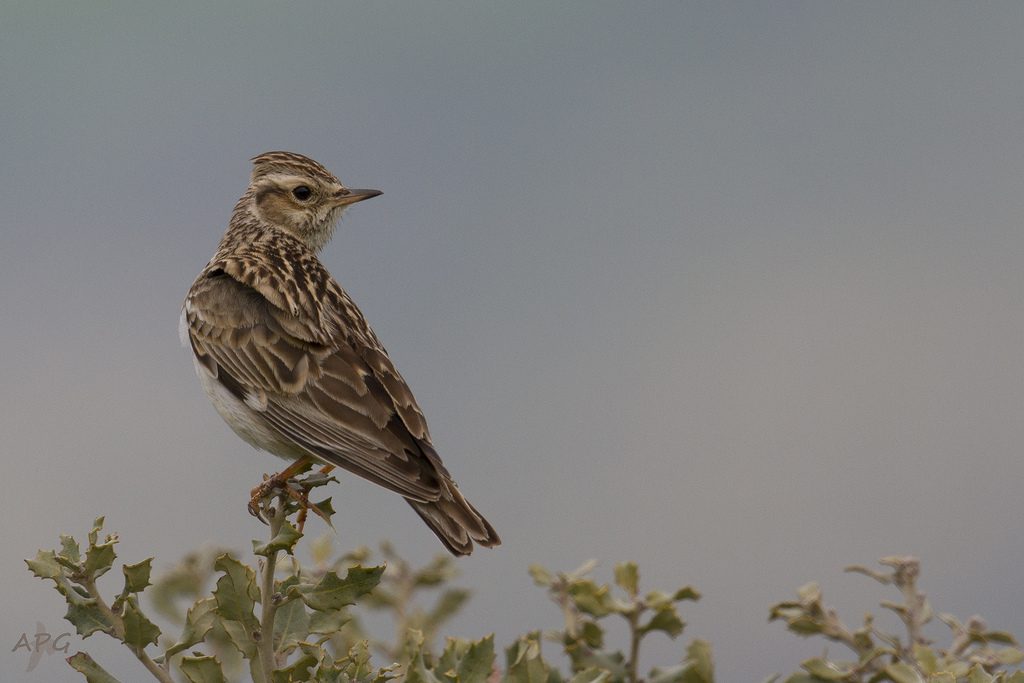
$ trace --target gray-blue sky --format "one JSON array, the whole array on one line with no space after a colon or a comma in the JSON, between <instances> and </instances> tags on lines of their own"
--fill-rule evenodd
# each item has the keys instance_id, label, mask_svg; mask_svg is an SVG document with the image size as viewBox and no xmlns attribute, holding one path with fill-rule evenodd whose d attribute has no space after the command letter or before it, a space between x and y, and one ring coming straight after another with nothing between
<instances>
[{"instance_id":1,"label":"gray-blue sky","mask_svg":"<svg viewBox=\"0 0 1024 683\"><path fill-rule=\"evenodd\" d=\"M984 613L994 626L1024 632L1017 503L1024 469L1024 318L1021 311L1024 196L1024 7L1016 3L839 3L375 2L354 3L7 3L0 13L0 205L4 206L0 275L5 333L0 341L0 429L4 433L8 507L23 516L5 535L2 645L41 622L56 631L62 611L51 589L24 572L20 559L103 513L122 536L125 559L156 553L159 567L202 541L243 547L262 529L243 512L247 488L279 461L252 452L224 426L201 394L175 332L180 298L211 253L247 178L249 156L285 148L316 157L351 185L378 187L386 194L351 211L323 259L362 307L426 409L437 445L467 494L496 524L506 545L460 563L477 597L454 627L463 636L495 630L501 643L523 630L557 625L558 615L525 575L530 561L566 570L589 558L639 561L649 586L694 582L706 597L688 612L688 634L712 640L722 681L759 680L821 650L765 623L768 606L815 577L853 622L880 595L862 578L841 575L842 566L904 551L923 557L925 585L943 610ZM426 559L441 547L397 497L348 477L336 493L342 544L370 543L387 536L410 557ZM0 657L3 678L75 680L55 656L27 675L24 656ZM75 643L109 659L113 652L94 638ZM114 668L130 680L134 663L114 657ZM652 660L675 657L672 646L652 647Z\"/></svg>"}]
</instances>

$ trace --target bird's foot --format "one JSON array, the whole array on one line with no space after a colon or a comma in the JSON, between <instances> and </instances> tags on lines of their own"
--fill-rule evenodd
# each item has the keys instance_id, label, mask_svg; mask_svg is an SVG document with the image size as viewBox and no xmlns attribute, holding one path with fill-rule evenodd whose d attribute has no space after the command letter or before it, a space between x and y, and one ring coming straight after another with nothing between
<instances>
[{"instance_id":1,"label":"bird's foot","mask_svg":"<svg viewBox=\"0 0 1024 683\"><path fill-rule=\"evenodd\" d=\"M298 510L297 529L302 532L310 509L330 525L330 516L333 512L329 499L317 504L309 502L309 492L314 488L324 485L332 479L327 475L334 467L329 465L324 466L319 472L302 477L314 465L312 458L301 458L287 468L273 475L264 475L263 481L251 490L248 509L251 514L267 524L266 514L270 499L285 493L291 500L283 500L282 504L294 506L290 511Z\"/></svg>"}]
</instances>

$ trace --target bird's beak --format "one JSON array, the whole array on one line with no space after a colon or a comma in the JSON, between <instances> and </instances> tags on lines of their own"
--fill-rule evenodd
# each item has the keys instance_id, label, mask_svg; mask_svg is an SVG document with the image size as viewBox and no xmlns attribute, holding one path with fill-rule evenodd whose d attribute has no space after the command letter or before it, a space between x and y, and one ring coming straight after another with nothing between
<instances>
[{"instance_id":1,"label":"bird's beak","mask_svg":"<svg viewBox=\"0 0 1024 683\"><path fill-rule=\"evenodd\" d=\"M382 194L381 190L371 189L364 189L346 188L334 194L334 204L337 206L345 206L378 196Z\"/></svg>"}]
</instances>

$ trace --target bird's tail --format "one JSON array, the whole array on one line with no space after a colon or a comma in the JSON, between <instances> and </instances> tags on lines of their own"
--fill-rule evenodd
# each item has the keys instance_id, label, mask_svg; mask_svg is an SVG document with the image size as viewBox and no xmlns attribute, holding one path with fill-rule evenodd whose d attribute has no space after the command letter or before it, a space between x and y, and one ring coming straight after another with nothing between
<instances>
[{"instance_id":1,"label":"bird's tail","mask_svg":"<svg viewBox=\"0 0 1024 683\"><path fill-rule=\"evenodd\" d=\"M453 482L447 481L442 489L441 497L435 501L423 502L406 499L411 506L434 532L451 553L455 555L468 555L473 551L474 541L485 548L500 545L500 538L488 521L466 500Z\"/></svg>"}]
</instances>

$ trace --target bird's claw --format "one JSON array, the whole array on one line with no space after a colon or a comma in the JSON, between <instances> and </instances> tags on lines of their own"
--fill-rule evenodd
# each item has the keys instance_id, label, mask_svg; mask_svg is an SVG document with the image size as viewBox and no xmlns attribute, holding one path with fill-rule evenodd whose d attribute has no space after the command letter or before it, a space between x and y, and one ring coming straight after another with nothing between
<instances>
[{"instance_id":1,"label":"bird's claw","mask_svg":"<svg viewBox=\"0 0 1024 683\"><path fill-rule=\"evenodd\" d=\"M322 471L308 475L298 482L293 478L296 474L294 469L285 470L272 476L264 473L262 482L251 490L248 511L255 517L265 524L270 524L265 515L265 501L279 493L285 493L298 504L299 512L297 519L297 528L301 533L310 509L330 525L330 516L314 503L310 503L308 496L310 489L325 484L329 478L328 473L331 468L325 467Z\"/></svg>"},{"instance_id":2,"label":"bird's claw","mask_svg":"<svg viewBox=\"0 0 1024 683\"><path fill-rule=\"evenodd\" d=\"M265 524L270 524L263 513L263 501L274 493L274 492L283 482L264 473L262 482L251 490L249 502L247 506L249 513Z\"/></svg>"}]
</instances>

